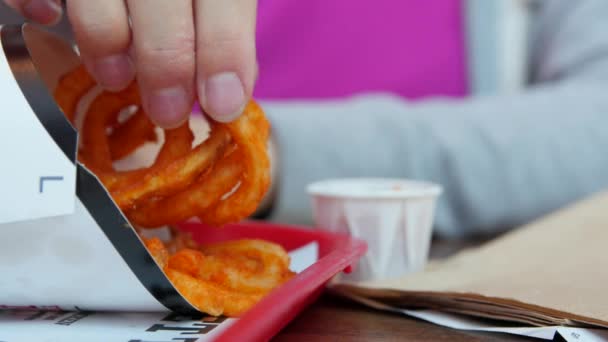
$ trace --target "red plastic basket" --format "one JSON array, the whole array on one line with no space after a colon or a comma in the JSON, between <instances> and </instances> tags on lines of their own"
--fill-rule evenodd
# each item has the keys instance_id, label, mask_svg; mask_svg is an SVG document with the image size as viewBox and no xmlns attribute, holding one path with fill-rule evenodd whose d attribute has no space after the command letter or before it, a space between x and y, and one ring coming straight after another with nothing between
<instances>
[{"instance_id":1,"label":"red plastic basket","mask_svg":"<svg viewBox=\"0 0 608 342\"><path fill-rule=\"evenodd\" d=\"M317 299L324 289L327 282L334 276L343 271L348 273L367 249L366 243L362 241L343 234L337 234L301 227L253 222L240 223L220 229L205 229L201 224L191 223L184 224L179 228L193 233L193 238L198 241L207 243L246 238L254 238L268 240L279 244L289 251L313 242L317 242L319 246L319 260L312 265L285 284L271 293L218 337L215 341L261 341L268 340L274 336L306 307Z\"/></svg>"}]
</instances>

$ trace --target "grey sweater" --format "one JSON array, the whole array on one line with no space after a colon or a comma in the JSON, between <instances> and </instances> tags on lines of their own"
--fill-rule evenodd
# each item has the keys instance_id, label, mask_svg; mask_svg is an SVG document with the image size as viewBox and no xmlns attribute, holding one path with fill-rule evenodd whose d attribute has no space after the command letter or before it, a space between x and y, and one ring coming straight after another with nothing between
<instances>
[{"instance_id":1,"label":"grey sweater","mask_svg":"<svg viewBox=\"0 0 608 342\"><path fill-rule=\"evenodd\" d=\"M436 232L444 236L461 236L476 233L494 233L526 222L608 186L608 156L604 155L608 142L608 0L550 0L540 2L529 41L531 45L529 85L522 91L514 94L473 97L462 100L438 99L413 103L389 95L377 94L327 102L264 102L274 128L280 151L278 194L273 219L284 222L311 223L310 201L304 190L308 183L325 178L366 176L423 179L439 183L445 188L437 211Z\"/></svg>"}]
</instances>

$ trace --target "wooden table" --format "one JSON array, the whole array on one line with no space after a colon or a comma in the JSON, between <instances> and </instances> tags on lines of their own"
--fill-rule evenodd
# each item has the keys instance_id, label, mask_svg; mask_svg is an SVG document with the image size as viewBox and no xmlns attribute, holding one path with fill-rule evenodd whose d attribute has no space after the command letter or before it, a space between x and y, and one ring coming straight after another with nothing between
<instances>
[{"instance_id":1,"label":"wooden table","mask_svg":"<svg viewBox=\"0 0 608 342\"><path fill-rule=\"evenodd\" d=\"M501 334L479 333L453 330L401 315L373 310L358 304L349 302L326 293L315 303L306 310L280 333L274 340L279 341L419 341L538 341L513 335ZM472 241L434 241L431 253L432 258L440 258L448 256L461 249L484 242L487 238L479 238Z\"/></svg>"},{"instance_id":2,"label":"wooden table","mask_svg":"<svg viewBox=\"0 0 608 342\"><path fill-rule=\"evenodd\" d=\"M331 341L335 342L356 341L493 341L537 341L537 340L504 334L475 333L450 329L400 315L377 311L328 295L323 295L318 301L306 310L280 333L273 341Z\"/></svg>"}]
</instances>

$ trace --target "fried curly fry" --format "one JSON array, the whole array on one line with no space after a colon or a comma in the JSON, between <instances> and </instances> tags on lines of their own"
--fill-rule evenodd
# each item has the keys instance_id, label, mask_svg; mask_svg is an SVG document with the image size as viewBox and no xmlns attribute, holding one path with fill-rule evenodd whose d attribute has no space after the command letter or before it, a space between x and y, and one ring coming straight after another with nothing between
<instances>
[{"instance_id":1,"label":"fried curly fry","mask_svg":"<svg viewBox=\"0 0 608 342\"><path fill-rule=\"evenodd\" d=\"M179 127L174 129L165 130L165 142L155 162L158 165L164 165L176 158L181 157L188 153L192 148L192 144L194 139L194 135L190 129L188 121Z\"/></svg>"},{"instance_id":2,"label":"fried curly fry","mask_svg":"<svg viewBox=\"0 0 608 342\"><path fill-rule=\"evenodd\" d=\"M212 315L224 315L232 317L240 316L272 290L292 278L294 274L289 269L289 257L282 247L269 242L258 240L242 240L219 243L201 247L196 245L187 235L180 233L174 239L187 239L189 248L181 248L171 255L167 247L157 238L143 239L150 254L163 270L176 289L198 309Z\"/></svg>"},{"instance_id":3,"label":"fried curly fry","mask_svg":"<svg viewBox=\"0 0 608 342\"><path fill-rule=\"evenodd\" d=\"M155 128L141 109L124 122L118 122L119 114L126 108L141 105L137 85L134 81L128 88L120 92L102 92L90 104L81 129L80 161L100 178L118 206L132 222L143 227L157 227L176 223L196 216L209 225L218 226L242 220L254 212L268 189L270 181L270 166L266 148L270 126L261 109L253 100L247 105L242 115L235 121L227 124L211 122L211 132L209 138L197 146L192 146L193 135L187 123L177 129L165 130L165 141L152 166L128 171L116 171L113 166L114 161L126 157L144 143L156 139ZM77 101L90 86L91 79L82 66L63 77L55 93L65 108L66 115L71 118Z\"/></svg>"},{"instance_id":4,"label":"fried curly fry","mask_svg":"<svg viewBox=\"0 0 608 342\"><path fill-rule=\"evenodd\" d=\"M141 180L131 185L121 189L114 189L110 186L111 192L114 199L118 206L123 209L127 209L131 208L139 201L145 200L152 197L165 197L187 188L192 182L213 164L223 153L230 138L223 129L219 128L214 131L209 139L186 155L165 164L158 168L153 165Z\"/></svg>"},{"instance_id":5,"label":"fried curly fry","mask_svg":"<svg viewBox=\"0 0 608 342\"><path fill-rule=\"evenodd\" d=\"M211 282L207 282L196 278L171 268L165 268L167 276L178 290L181 293L197 308L202 311L214 316L224 315L231 317L236 317L240 316L259 301L263 296L263 294L245 294L223 288Z\"/></svg>"},{"instance_id":6,"label":"fried curly fry","mask_svg":"<svg viewBox=\"0 0 608 342\"><path fill-rule=\"evenodd\" d=\"M119 160L129 155L142 145L148 142L157 142L157 136L155 130L155 125L152 123L143 110L139 109L136 113L125 122L115 127L109 137L109 146L112 160Z\"/></svg>"},{"instance_id":7,"label":"fried curly fry","mask_svg":"<svg viewBox=\"0 0 608 342\"><path fill-rule=\"evenodd\" d=\"M70 123L74 124L78 104L83 97L96 85L95 81L87 71L83 64L64 76L60 80L54 92L54 97L57 103Z\"/></svg>"},{"instance_id":8,"label":"fried curly fry","mask_svg":"<svg viewBox=\"0 0 608 342\"><path fill-rule=\"evenodd\" d=\"M86 115L80 134L81 138L80 154L87 162L87 166L102 179L108 174L114 172L113 166L113 162L107 136L106 127L116 121L121 110L131 105L139 105L139 100L136 83L132 83L127 89L119 93L103 92L93 100Z\"/></svg>"},{"instance_id":9,"label":"fried curly fry","mask_svg":"<svg viewBox=\"0 0 608 342\"><path fill-rule=\"evenodd\" d=\"M146 247L150 254L157 263L161 268L165 268L167 266L169 258L169 253L164 244L159 238L151 238L147 239L143 239Z\"/></svg>"},{"instance_id":10,"label":"fried curly fry","mask_svg":"<svg viewBox=\"0 0 608 342\"><path fill-rule=\"evenodd\" d=\"M134 81L128 88L120 92L102 92L93 99L86 111L80 132L79 161L100 179L117 205L136 227L156 227L175 224L196 216L209 225L219 226L244 219L253 213L267 191L270 180L270 165L266 149L270 126L261 108L252 99L238 119L230 123L210 122L211 131L208 139L193 147L194 136L188 122L177 128L164 130L164 142L151 166L128 171L115 171L114 162L127 157L146 142L155 141L157 128L148 118L142 108L137 85ZM199 247L187 234L179 233L167 245L157 238L142 239L150 254L179 292L201 311L214 315L238 316L255 304L270 291L290 279L294 275L289 269L289 256L280 246L259 240L242 240ZM69 120L73 124L79 102L96 84L81 65L61 79L55 92L56 99ZM121 113L127 114L134 107L138 108L135 113L123 121Z\"/></svg>"},{"instance_id":11,"label":"fried curly fry","mask_svg":"<svg viewBox=\"0 0 608 342\"><path fill-rule=\"evenodd\" d=\"M189 249L180 250L170 258L168 266L203 280L211 281L227 288L249 293L267 292L291 278L293 274L289 269L289 258L287 254L280 246L262 240L241 240L208 246L200 251Z\"/></svg>"},{"instance_id":12,"label":"fried curly fry","mask_svg":"<svg viewBox=\"0 0 608 342\"><path fill-rule=\"evenodd\" d=\"M209 210L197 215L201 220L209 225L220 226L228 222L234 222L250 215L254 212L265 194L270 183L270 164L266 148L266 144L269 128L269 124L259 106L252 101L246 108L246 114L226 125L242 155L243 172L238 189L229 197L219 202Z\"/></svg>"},{"instance_id":13,"label":"fried curly fry","mask_svg":"<svg viewBox=\"0 0 608 342\"><path fill-rule=\"evenodd\" d=\"M171 240L167 242L166 246L170 254L173 254L182 249L188 248L189 249L196 249L200 247L193 239L191 233L181 231L175 227L171 227L171 236L172 236Z\"/></svg>"},{"instance_id":14,"label":"fried curly fry","mask_svg":"<svg viewBox=\"0 0 608 342\"><path fill-rule=\"evenodd\" d=\"M135 224L145 227L152 227L159 226L167 222L180 222L192 217L199 213L204 212L214 204L221 200L221 197L232 189L238 181L241 174L242 167L239 162L241 156L235 151L229 156L217 162L209 173L204 175L194 184L187 189L174 195L158 200L148 202L128 215ZM175 203L179 203L179 205L171 205Z\"/></svg>"}]
</instances>

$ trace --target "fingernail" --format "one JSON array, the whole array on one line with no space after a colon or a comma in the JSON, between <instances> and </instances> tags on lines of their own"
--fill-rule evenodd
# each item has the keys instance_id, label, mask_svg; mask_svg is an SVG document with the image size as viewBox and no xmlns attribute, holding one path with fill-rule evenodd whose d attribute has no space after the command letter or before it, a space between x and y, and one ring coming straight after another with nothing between
<instances>
[{"instance_id":1,"label":"fingernail","mask_svg":"<svg viewBox=\"0 0 608 342\"><path fill-rule=\"evenodd\" d=\"M48 25L52 25L56 23L60 20L62 12L62 7L53 0L31 0L22 7L22 10L25 16L41 24Z\"/></svg>"},{"instance_id":2,"label":"fingernail","mask_svg":"<svg viewBox=\"0 0 608 342\"><path fill-rule=\"evenodd\" d=\"M146 97L145 101L147 112L151 120L155 122L158 126L169 129L178 127L180 125L187 119L192 107L192 100L191 98L183 87L173 87L154 91Z\"/></svg>"},{"instance_id":3,"label":"fingernail","mask_svg":"<svg viewBox=\"0 0 608 342\"><path fill-rule=\"evenodd\" d=\"M116 55L109 56L98 59L93 62L93 71L100 85L106 89L112 91L119 91L126 87L133 78L135 73L133 64L128 56L123 54L118 54Z\"/></svg>"},{"instance_id":4,"label":"fingernail","mask_svg":"<svg viewBox=\"0 0 608 342\"><path fill-rule=\"evenodd\" d=\"M231 72L224 72L212 76L207 79L203 85L202 104L206 113L214 119L221 122L228 122L237 118L242 112L246 104L246 97L242 82L236 74Z\"/></svg>"}]
</instances>

